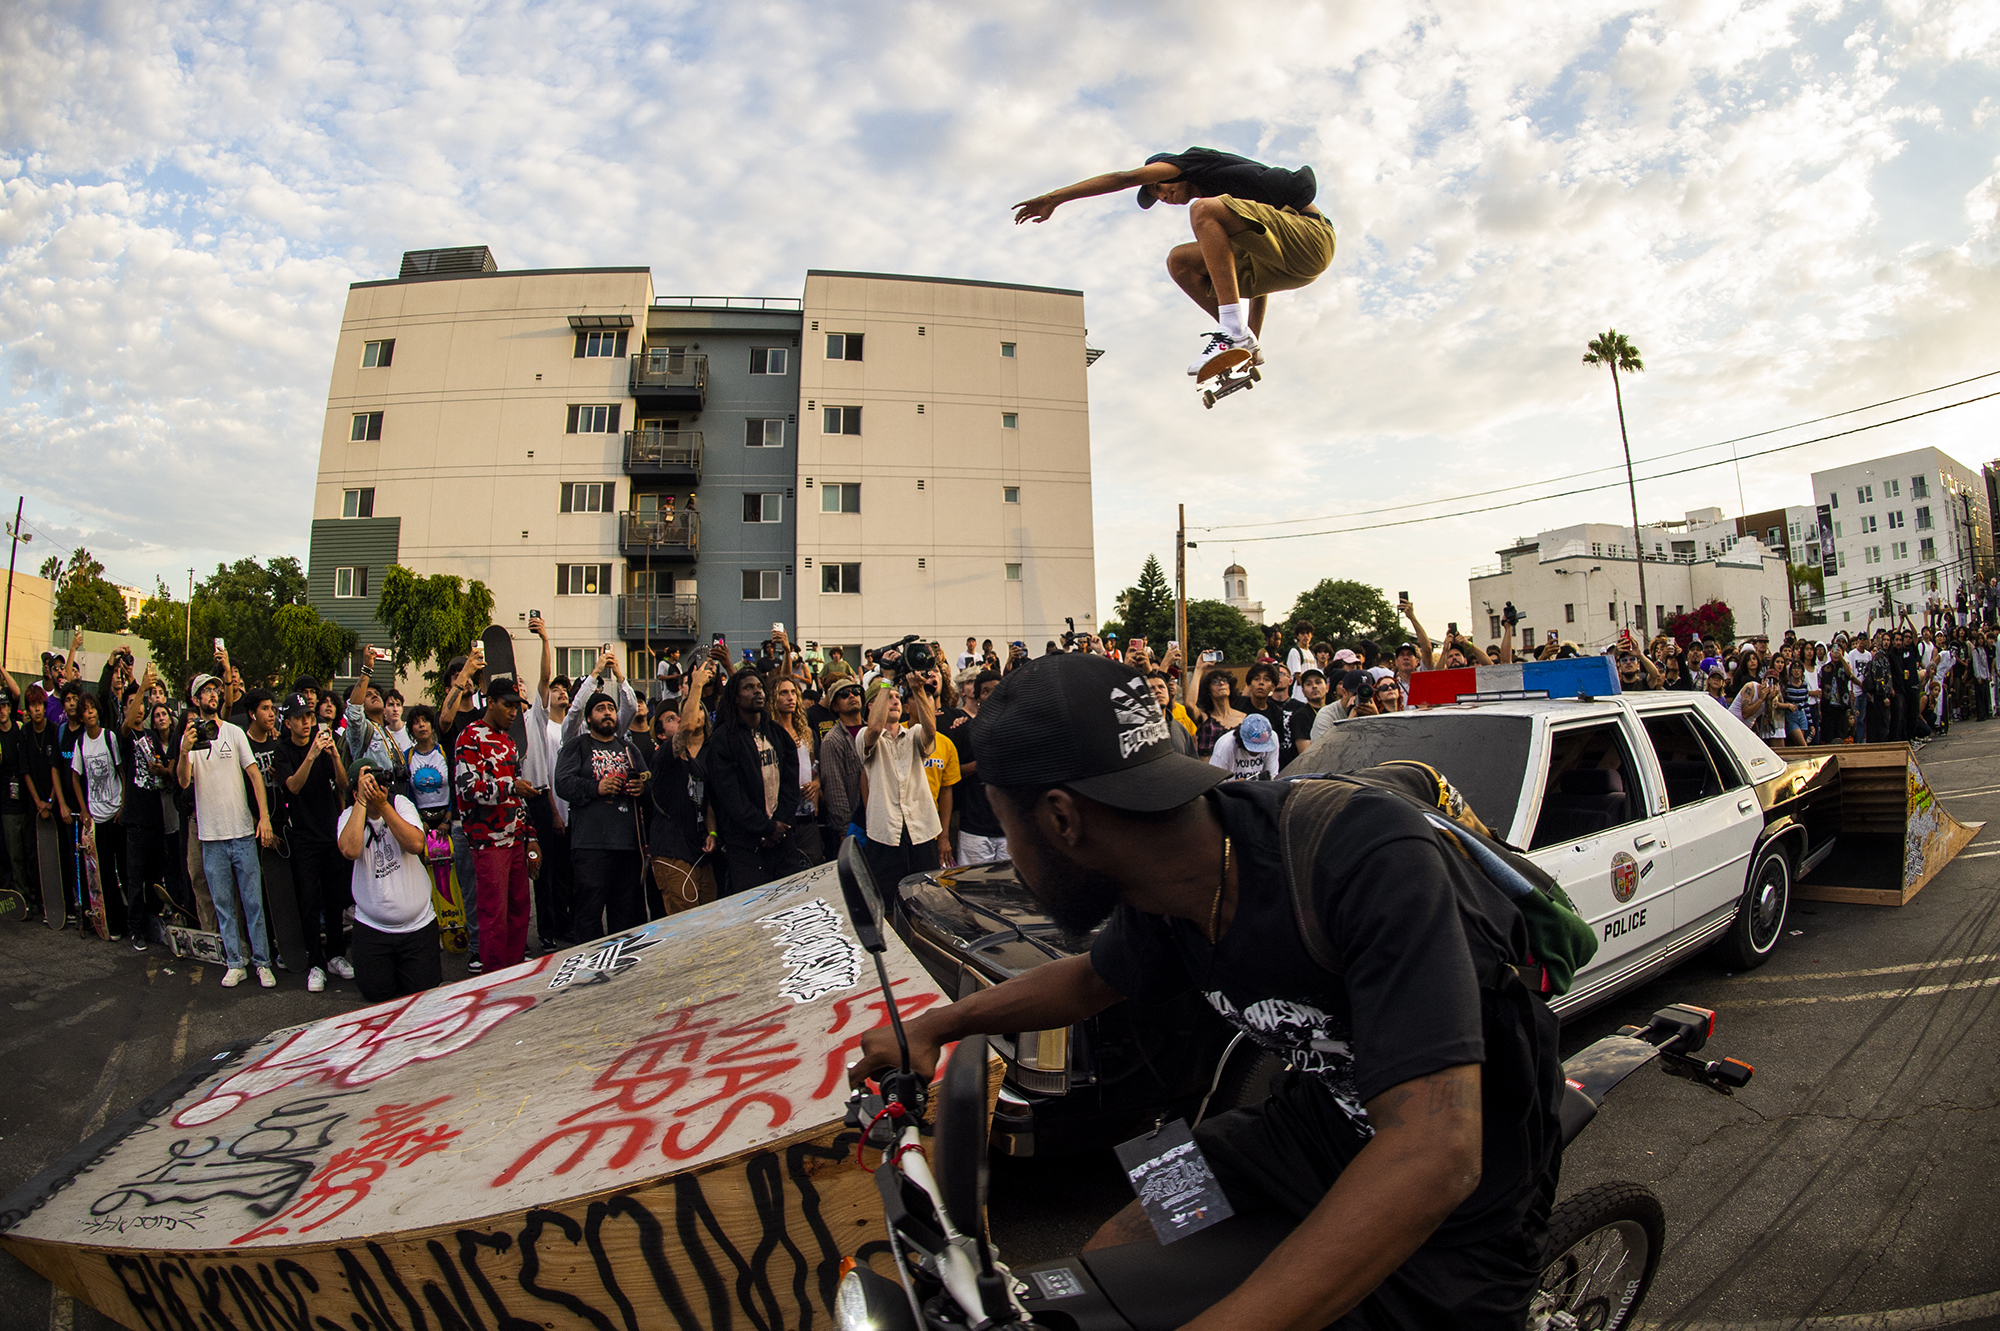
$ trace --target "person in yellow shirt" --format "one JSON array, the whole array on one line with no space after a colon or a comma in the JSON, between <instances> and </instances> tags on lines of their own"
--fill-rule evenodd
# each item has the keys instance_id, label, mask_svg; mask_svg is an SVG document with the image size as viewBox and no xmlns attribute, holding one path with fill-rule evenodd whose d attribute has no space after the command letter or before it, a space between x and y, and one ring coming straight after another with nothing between
<instances>
[{"instance_id":1,"label":"person in yellow shirt","mask_svg":"<svg viewBox=\"0 0 2000 1331\"><path fill-rule=\"evenodd\" d=\"M941 866L948 868L954 864L951 836L952 806L952 789L962 779L956 746L946 735L939 731L933 752L925 758L925 774L939 815L940 831L937 841Z\"/></svg>"}]
</instances>

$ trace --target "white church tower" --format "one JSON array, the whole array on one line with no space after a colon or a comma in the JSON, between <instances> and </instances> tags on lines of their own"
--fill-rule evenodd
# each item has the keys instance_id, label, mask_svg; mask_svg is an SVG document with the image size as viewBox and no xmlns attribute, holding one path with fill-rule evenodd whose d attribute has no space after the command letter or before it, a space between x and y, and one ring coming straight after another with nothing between
<instances>
[{"instance_id":1,"label":"white church tower","mask_svg":"<svg viewBox=\"0 0 2000 1331\"><path fill-rule=\"evenodd\" d=\"M1264 622L1264 612L1261 602L1253 602L1248 599L1246 570L1238 564L1232 563L1224 572L1225 603L1242 613L1249 622L1261 626Z\"/></svg>"}]
</instances>

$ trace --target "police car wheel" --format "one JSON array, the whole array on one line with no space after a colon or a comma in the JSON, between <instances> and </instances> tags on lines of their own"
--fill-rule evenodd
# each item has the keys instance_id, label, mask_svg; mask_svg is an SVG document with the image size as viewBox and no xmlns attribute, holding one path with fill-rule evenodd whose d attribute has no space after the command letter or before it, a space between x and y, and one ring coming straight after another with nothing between
<instances>
[{"instance_id":1,"label":"police car wheel","mask_svg":"<svg viewBox=\"0 0 2000 1331\"><path fill-rule=\"evenodd\" d=\"M1724 954L1736 970L1752 969L1764 963L1773 952L1782 934L1789 907L1791 865L1782 846L1773 845L1764 849L1755 859L1737 913L1724 942Z\"/></svg>"}]
</instances>

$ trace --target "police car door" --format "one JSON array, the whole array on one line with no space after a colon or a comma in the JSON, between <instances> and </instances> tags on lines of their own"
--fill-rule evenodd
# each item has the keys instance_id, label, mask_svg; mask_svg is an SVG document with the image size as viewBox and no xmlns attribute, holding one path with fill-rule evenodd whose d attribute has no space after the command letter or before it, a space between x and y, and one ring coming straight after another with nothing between
<instances>
[{"instance_id":1,"label":"police car door","mask_svg":"<svg viewBox=\"0 0 2000 1331\"><path fill-rule=\"evenodd\" d=\"M1662 772L1666 804L1665 823L1672 850L1678 926L1685 927L1718 910L1733 907L1745 888L1749 861L1765 822L1757 797L1724 746L1694 706L1644 713L1643 725Z\"/></svg>"},{"instance_id":2,"label":"police car door","mask_svg":"<svg viewBox=\"0 0 2000 1331\"><path fill-rule=\"evenodd\" d=\"M1542 757L1540 799L1529 844L1532 858L1556 878L1598 937L1598 950L1592 972L1637 949L1665 939L1673 929L1672 872L1661 819L1654 811L1657 803L1621 718L1601 717L1551 725Z\"/></svg>"}]
</instances>

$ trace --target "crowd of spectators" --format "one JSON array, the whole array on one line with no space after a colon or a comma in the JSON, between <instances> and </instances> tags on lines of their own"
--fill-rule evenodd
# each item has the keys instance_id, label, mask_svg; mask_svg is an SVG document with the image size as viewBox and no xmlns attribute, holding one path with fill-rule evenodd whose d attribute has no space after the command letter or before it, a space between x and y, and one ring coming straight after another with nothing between
<instances>
[{"instance_id":1,"label":"crowd of spectators","mask_svg":"<svg viewBox=\"0 0 2000 1331\"><path fill-rule=\"evenodd\" d=\"M478 647L446 664L442 705L414 704L373 682L374 647L346 692L301 676L282 693L246 686L223 647L177 697L127 650L113 654L93 690L79 676L80 645L46 658L44 678L23 691L0 675L0 821L5 834L0 866L34 909L41 901L37 824L53 824L57 881L70 918L85 919L78 856L92 830L108 935L144 952L176 921L221 935L224 986L275 986L282 921L267 906L266 875L284 873L303 933L306 987L348 980L374 1002L441 982L437 905L457 886L472 973L611 934L757 886L829 859L845 836L861 837L877 879L1005 859L1009 851L982 784L970 723L1005 674L1030 660L1027 644L969 637L957 653L933 643L883 653L801 652L782 631L736 662L721 641L683 661L675 651L637 688L608 648L583 677L561 678L543 621L529 620L541 652L535 679L491 678ZM1705 691L1773 746L1925 739L1959 721L1989 719L2000 702L1992 602L1975 595L1968 613L1945 605L1821 644L1799 638L1639 642L1627 632L1606 648L1625 690ZM1176 747L1244 779L1271 779L1337 721L1404 710L1417 672L1587 654L1559 637L1517 651L1510 622L1488 649L1451 630L1434 645L1406 599L1396 606L1410 633L1399 642L1324 642L1305 621L1271 632L1252 662L1224 663L1218 651L1079 633L1042 649L1107 654L1143 679Z\"/></svg>"}]
</instances>

